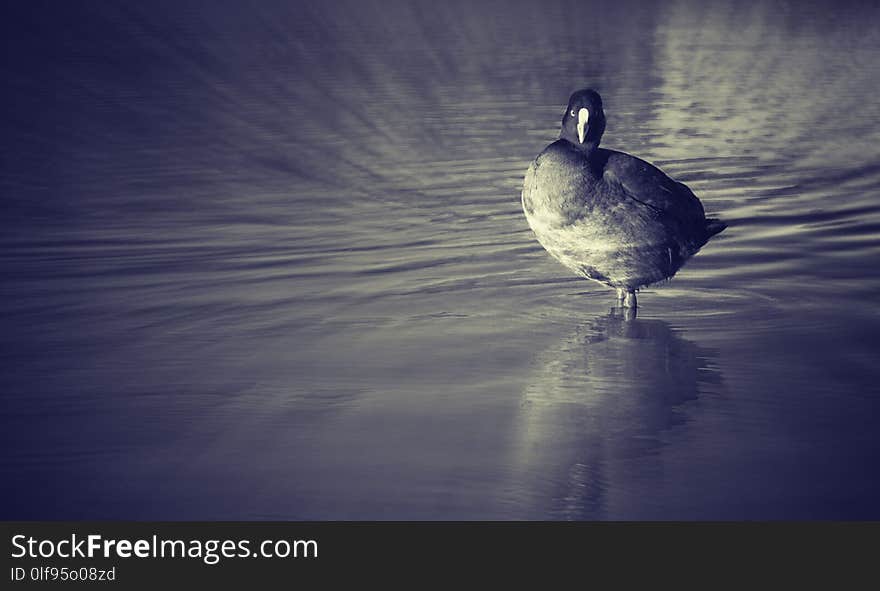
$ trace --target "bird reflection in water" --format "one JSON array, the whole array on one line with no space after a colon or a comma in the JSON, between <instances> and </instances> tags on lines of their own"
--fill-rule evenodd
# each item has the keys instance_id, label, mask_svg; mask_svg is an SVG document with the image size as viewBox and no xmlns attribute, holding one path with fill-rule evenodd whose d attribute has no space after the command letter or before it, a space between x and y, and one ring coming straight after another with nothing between
<instances>
[{"instance_id":1,"label":"bird reflection in water","mask_svg":"<svg viewBox=\"0 0 880 591\"><path fill-rule=\"evenodd\" d=\"M515 438L513 502L525 518L582 519L626 519L662 514L665 451L668 441L681 429L685 429L701 395L720 386L722 378L713 359L717 353L697 345L683 336L680 330L661 320L637 318L637 309L613 308L610 313L577 327L562 343L536 356L536 373L525 391Z\"/></svg>"}]
</instances>

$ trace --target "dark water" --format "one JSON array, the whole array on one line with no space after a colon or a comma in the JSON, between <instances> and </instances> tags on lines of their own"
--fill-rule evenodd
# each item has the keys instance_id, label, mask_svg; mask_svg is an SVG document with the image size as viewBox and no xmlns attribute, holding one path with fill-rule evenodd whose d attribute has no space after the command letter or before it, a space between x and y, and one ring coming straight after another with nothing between
<instances>
[{"instance_id":1,"label":"dark water","mask_svg":"<svg viewBox=\"0 0 880 591\"><path fill-rule=\"evenodd\" d=\"M53 3L4 16L0 274L0 433L3 518L330 519L368 518L603 519L880 518L880 308L880 101L880 9L842 3L532 3L518 7L487 3L319 3ZM569 92L587 84L603 93L609 122L604 144L651 160L691 187L729 226L667 284L641 292L638 317L624 318L609 289L570 276L534 241L519 207L520 182L530 160L552 139Z\"/></svg>"}]
</instances>

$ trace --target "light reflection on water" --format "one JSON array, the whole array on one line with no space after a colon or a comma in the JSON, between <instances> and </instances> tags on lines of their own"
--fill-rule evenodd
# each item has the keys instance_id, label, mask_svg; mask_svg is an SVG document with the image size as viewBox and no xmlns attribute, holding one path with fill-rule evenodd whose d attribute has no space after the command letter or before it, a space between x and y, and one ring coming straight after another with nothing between
<instances>
[{"instance_id":1,"label":"light reflection on water","mask_svg":"<svg viewBox=\"0 0 880 591\"><path fill-rule=\"evenodd\" d=\"M722 379L713 351L704 350L681 336L678 331L663 320L636 318L634 311L616 309L576 328L568 338L539 356L532 384L526 388L517 432L516 481L529 483L522 488L531 496L525 506L549 508L552 518L593 519L654 512L657 518L656 493L666 486L662 466L656 461L671 436L684 429L704 396L720 396Z\"/></svg>"},{"instance_id":2,"label":"light reflection on water","mask_svg":"<svg viewBox=\"0 0 880 591\"><path fill-rule=\"evenodd\" d=\"M21 62L3 64L15 100L9 99L3 155L2 319L3 464L5 517L63 518L809 518L878 517L877 358L880 189L875 8L677 3L605 7L585 36L576 4L523 5L503 14L484 6L313 4L186 10L173 6L109 8L17 20ZM609 314L610 290L568 276L536 243L519 210L519 188L529 160L556 135L559 115L570 90L589 84L602 91L609 119L605 143L652 161L692 187L708 210L730 225L669 283L643 291L638 319Z\"/></svg>"}]
</instances>

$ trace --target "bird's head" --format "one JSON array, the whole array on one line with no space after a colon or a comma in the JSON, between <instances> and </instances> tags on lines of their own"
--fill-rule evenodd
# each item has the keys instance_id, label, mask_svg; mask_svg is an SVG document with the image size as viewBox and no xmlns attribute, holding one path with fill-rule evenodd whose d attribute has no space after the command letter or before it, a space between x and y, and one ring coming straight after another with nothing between
<instances>
[{"instance_id":1,"label":"bird's head","mask_svg":"<svg viewBox=\"0 0 880 591\"><path fill-rule=\"evenodd\" d=\"M598 146L605 129L605 118L600 95L592 89L583 89L572 94L569 100L568 105L562 119L562 125L560 139L566 139L580 149L589 151Z\"/></svg>"}]
</instances>

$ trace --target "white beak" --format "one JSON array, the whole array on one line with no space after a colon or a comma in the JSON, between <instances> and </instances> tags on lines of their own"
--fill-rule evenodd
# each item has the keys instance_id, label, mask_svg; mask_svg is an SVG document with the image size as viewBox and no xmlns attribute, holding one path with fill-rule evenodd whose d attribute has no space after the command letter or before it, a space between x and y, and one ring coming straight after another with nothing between
<instances>
[{"instance_id":1,"label":"white beak","mask_svg":"<svg viewBox=\"0 0 880 591\"><path fill-rule=\"evenodd\" d=\"M583 143L585 136L585 126L588 121L589 117L589 111L585 108L581 108L578 113L578 117L577 130L580 143Z\"/></svg>"}]
</instances>

